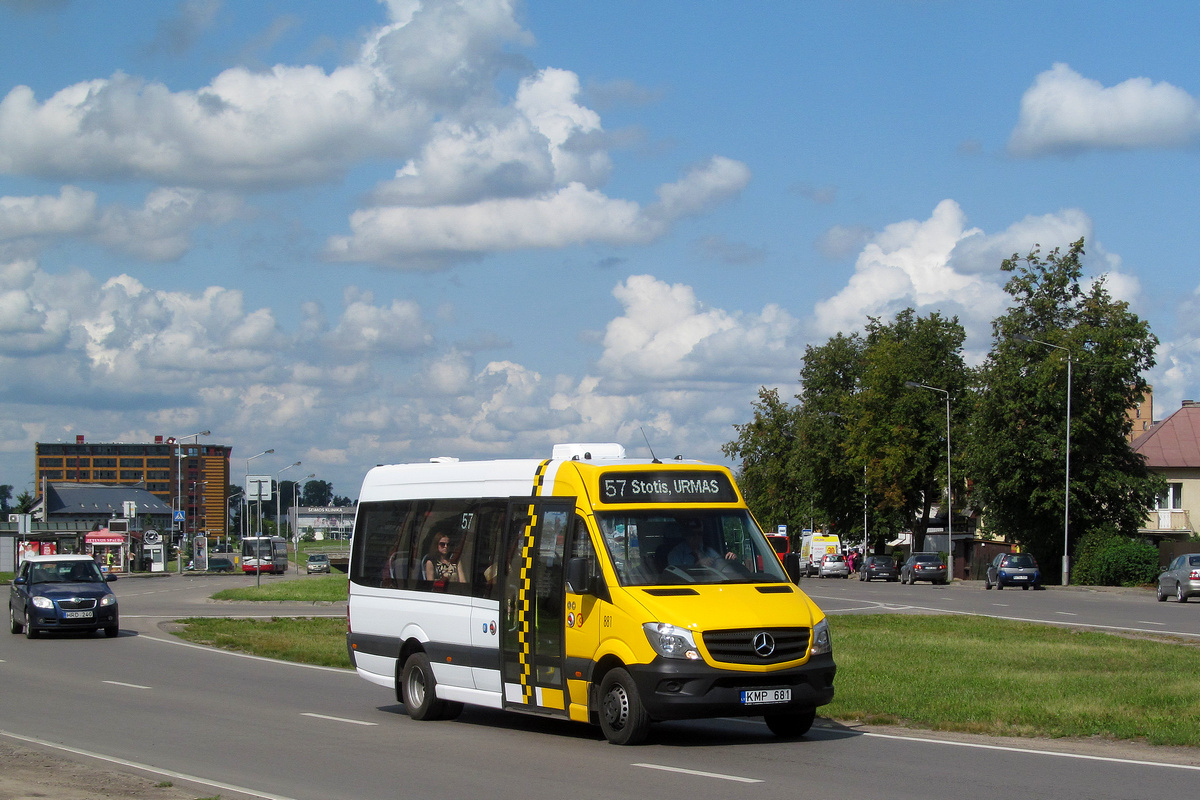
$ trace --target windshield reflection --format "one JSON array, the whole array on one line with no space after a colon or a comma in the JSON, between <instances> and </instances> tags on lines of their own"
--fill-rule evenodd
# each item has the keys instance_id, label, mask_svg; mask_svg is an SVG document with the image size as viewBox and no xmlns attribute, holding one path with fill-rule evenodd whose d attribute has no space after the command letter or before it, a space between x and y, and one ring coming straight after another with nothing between
<instances>
[{"instance_id":1,"label":"windshield reflection","mask_svg":"<svg viewBox=\"0 0 1200 800\"><path fill-rule=\"evenodd\" d=\"M633 586L709 583L771 583L788 581L776 553L745 509L709 510L656 509L650 511L610 512L597 514L604 543L622 585Z\"/></svg>"}]
</instances>

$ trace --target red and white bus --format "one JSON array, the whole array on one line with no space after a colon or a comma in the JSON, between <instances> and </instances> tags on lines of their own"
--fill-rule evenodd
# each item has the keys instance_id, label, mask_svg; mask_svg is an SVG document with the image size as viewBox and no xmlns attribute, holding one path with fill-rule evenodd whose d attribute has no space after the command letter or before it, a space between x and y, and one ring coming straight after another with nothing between
<instances>
[{"instance_id":1,"label":"red and white bus","mask_svg":"<svg viewBox=\"0 0 1200 800\"><path fill-rule=\"evenodd\" d=\"M245 573L265 572L275 574L282 574L286 572L288 567L287 541L283 538L278 536L259 536L242 538L241 569Z\"/></svg>"}]
</instances>

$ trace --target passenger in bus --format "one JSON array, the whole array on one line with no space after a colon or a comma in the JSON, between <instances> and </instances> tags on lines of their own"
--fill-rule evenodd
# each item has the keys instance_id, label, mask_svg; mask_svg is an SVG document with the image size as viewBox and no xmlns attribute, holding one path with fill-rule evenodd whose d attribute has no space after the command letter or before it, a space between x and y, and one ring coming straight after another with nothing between
<instances>
[{"instance_id":1,"label":"passenger in bus","mask_svg":"<svg viewBox=\"0 0 1200 800\"><path fill-rule=\"evenodd\" d=\"M463 582L465 578L460 564L451 559L450 538L443 533L433 537L431 551L424 560L424 571L425 579L432 582L444 582L452 581Z\"/></svg>"},{"instance_id":2,"label":"passenger in bus","mask_svg":"<svg viewBox=\"0 0 1200 800\"><path fill-rule=\"evenodd\" d=\"M720 561L722 557L715 549L704 544L701 523L697 520L689 520L686 529L684 539L670 551L668 558L668 565L681 567L694 566L713 566ZM723 558L730 560L736 559L736 555L728 551Z\"/></svg>"}]
</instances>

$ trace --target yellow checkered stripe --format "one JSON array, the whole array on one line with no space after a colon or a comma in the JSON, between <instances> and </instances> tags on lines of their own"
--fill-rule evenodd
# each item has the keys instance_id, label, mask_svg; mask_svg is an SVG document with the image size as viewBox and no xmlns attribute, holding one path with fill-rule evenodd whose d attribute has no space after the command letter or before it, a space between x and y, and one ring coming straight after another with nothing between
<instances>
[{"instance_id":1,"label":"yellow checkered stripe","mask_svg":"<svg viewBox=\"0 0 1200 800\"><path fill-rule=\"evenodd\" d=\"M532 596L533 560L533 531L537 523L534 506L528 508L529 522L523 533L522 557L519 578L521 588L519 593L520 601L517 611L520 676L522 702L527 705L533 704L533 687L532 642L530 611L530 600ZM550 462L546 460L541 463L535 473L533 496L541 496L544 489L545 472Z\"/></svg>"},{"instance_id":2,"label":"yellow checkered stripe","mask_svg":"<svg viewBox=\"0 0 1200 800\"><path fill-rule=\"evenodd\" d=\"M523 704L531 704L533 691L532 664L531 652L533 643L531 633L530 606L529 600L532 595L533 528L537 524L533 506L529 507L530 521L523 533L523 539L520 575L520 601L517 612L520 674L520 680Z\"/></svg>"}]
</instances>

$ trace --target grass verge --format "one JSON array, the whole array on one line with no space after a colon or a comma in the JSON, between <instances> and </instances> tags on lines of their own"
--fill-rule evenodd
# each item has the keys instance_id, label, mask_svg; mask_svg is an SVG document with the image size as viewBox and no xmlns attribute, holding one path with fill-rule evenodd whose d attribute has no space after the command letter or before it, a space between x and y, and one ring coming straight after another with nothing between
<instances>
[{"instance_id":1,"label":"grass verge","mask_svg":"<svg viewBox=\"0 0 1200 800\"><path fill-rule=\"evenodd\" d=\"M819 712L832 719L1001 736L1099 738L1147 742L1151 744L1195 746L1200 740L1200 647L980 617L871 615L831 617L838 671L836 700ZM281 659L348 668L344 620L316 619L235 620L186 619L182 637L194 642Z\"/></svg>"},{"instance_id":2,"label":"grass verge","mask_svg":"<svg viewBox=\"0 0 1200 800\"><path fill-rule=\"evenodd\" d=\"M257 601L330 602L346 601L348 592L348 580L345 573L319 576L309 576L296 580L276 580L264 579L261 586L227 589L216 592L212 597L216 600Z\"/></svg>"}]
</instances>

